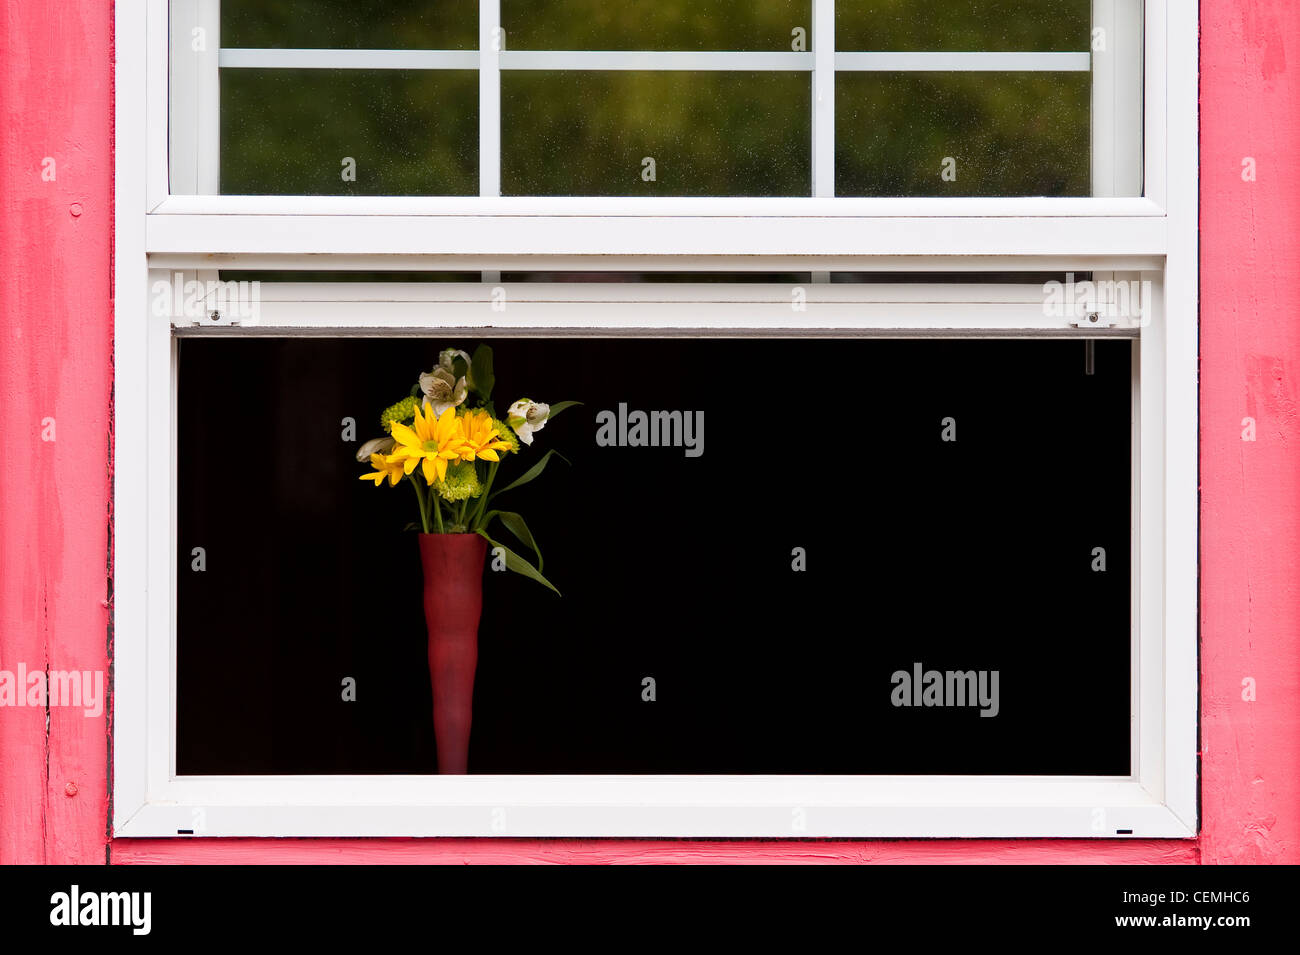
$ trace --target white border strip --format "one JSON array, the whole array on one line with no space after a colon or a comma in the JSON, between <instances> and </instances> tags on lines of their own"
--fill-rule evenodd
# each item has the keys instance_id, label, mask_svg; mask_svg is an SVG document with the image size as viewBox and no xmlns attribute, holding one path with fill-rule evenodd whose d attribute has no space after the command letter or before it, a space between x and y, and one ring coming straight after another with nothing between
<instances>
[{"instance_id":1,"label":"white border strip","mask_svg":"<svg viewBox=\"0 0 1300 955\"><path fill-rule=\"evenodd\" d=\"M848 217L816 219L761 217L630 218L569 216L558 221L543 217L442 216L438 218L307 215L278 218L232 215L149 216L146 233L150 253L234 254L507 256L529 254L605 256L611 263L619 256L663 256L689 270L691 257L742 256L874 256L927 255L970 256L975 248L983 255L1136 256L1164 254L1169 239L1163 218L966 218L949 220L939 229L935 219Z\"/></svg>"},{"instance_id":2,"label":"white border strip","mask_svg":"<svg viewBox=\"0 0 1300 955\"><path fill-rule=\"evenodd\" d=\"M275 216L290 219L299 216L384 216L388 218L455 216L498 217L550 217L560 222L575 215L614 218L730 217L744 220L777 217L828 219L867 217L902 217L999 219L1048 216L1079 219L1125 217L1164 218L1164 210L1149 199L1138 197L1017 197L1005 198L965 197L606 197L514 196L487 200L470 196L406 196L172 195L154 211L160 216L229 215Z\"/></svg>"},{"instance_id":3,"label":"white border strip","mask_svg":"<svg viewBox=\"0 0 1300 955\"><path fill-rule=\"evenodd\" d=\"M537 776L191 777L166 781L159 802L147 804L116 830L118 836L368 836L663 837L915 837L1072 837L1097 838L1184 837L1191 835L1178 819L1133 780L1091 777L849 776ZM347 787L349 803L337 804L339 786Z\"/></svg>"}]
</instances>

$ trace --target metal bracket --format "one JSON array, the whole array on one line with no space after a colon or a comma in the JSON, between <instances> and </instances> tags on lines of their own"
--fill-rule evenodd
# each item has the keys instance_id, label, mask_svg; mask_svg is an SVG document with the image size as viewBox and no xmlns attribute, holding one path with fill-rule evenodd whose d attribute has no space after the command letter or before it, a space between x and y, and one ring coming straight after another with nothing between
<instances>
[{"instance_id":1,"label":"metal bracket","mask_svg":"<svg viewBox=\"0 0 1300 955\"><path fill-rule=\"evenodd\" d=\"M229 312L224 312L219 309L208 309L204 311L202 319L194 323L201 326L238 326L240 323L239 319Z\"/></svg>"},{"instance_id":2,"label":"metal bracket","mask_svg":"<svg viewBox=\"0 0 1300 955\"><path fill-rule=\"evenodd\" d=\"M1078 328L1091 329L1102 329L1114 327L1114 323L1111 318L1096 311L1092 311L1082 316L1071 319L1070 324Z\"/></svg>"}]
</instances>

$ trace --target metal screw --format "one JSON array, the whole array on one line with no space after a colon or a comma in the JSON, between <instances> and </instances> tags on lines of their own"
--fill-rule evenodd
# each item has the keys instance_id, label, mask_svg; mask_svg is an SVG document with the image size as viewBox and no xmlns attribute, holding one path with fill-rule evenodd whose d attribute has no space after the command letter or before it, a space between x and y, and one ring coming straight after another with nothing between
<instances>
[{"instance_id":1,"label":"metal screw","mask_svg":"<svg viewBox=\"0 0 1300 955\"><path fill-rule=\"evenodd\" d=\"M221 314L219 310L213 310L208 313L208 317L215 322L220 321L221 317Z\"/></svg>"}]
</instances>

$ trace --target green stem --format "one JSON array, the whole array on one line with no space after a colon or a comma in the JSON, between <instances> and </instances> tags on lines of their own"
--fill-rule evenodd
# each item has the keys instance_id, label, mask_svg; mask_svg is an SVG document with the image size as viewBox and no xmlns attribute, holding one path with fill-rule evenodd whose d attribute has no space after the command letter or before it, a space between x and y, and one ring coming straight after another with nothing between
<instances>
[{"instance_id":1,"label":"green stem","mask_svg":"<svg viewBox=\"0 0 1300 955\"><path fill-rule=\"evenodd\" d=\"M414 476L414 475L407 476L414 489L417 496L422 526L424 533L429 533L429 525L426 507L425 496Z\"/></svg>"},{"instance_id":2,"label":"green stem","mask_svg":"<svg viewBox=\"0 0 1300 955\"><path fill-rule=\"evenodd\" d=\"M470 530L477 530L477 523L481 517L499 466L499 462L492 462L489 466L486 482L479 497L470 522L471 524Z\"/></svg>"},{"instance_id":3,"label":"green stem","mask_svg":"<svg viewBox=\"0 0 1300 955\"><path fill-rule=\"evenodd\" d=\"M437 533L441 534L445 533L441 508L442 506L441 500L436 491L430 488L430 496L432 503Z\"/></svg>"}]
</instances>

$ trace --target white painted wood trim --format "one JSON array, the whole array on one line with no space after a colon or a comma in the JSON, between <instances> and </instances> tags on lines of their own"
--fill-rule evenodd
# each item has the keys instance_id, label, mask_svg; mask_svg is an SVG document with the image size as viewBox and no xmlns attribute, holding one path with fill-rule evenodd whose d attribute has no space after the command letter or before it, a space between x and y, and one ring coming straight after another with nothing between
<instances>
[{"instance_id":1,"label":"white painted wood trim","mask_svg":"<svg viewBox=\"0 0 1300 955\"><path fill-rule=\"evenodd\" d=\"M1093 26L1104 31L1105 49L1093 52L1091 104L1092 196L1141 196L1143 172L1143 38L1142 5L1140 0L1093 0Z\"/></svg>"},{"instance_id":2,"label":"white painted wood trim","mask_svg":"<svg viewBox=\"0 0 1300 955\"><path fill-rule=\"evenodd\" d=\"M130 126L132 133L140 137L140 143L129 151L140 160L139 171L145 176L145 211L151 212L162 204L169 195L168 162L169 61L168 12L164 0L150 0L140 8L140 20L127 20L135 34L126 39L126 46L138 60L131 67L140 66L142 87L132 87L140 100L130 102L132 114ZM120 32L114 34L116 69L122 66ZM115 211L121 215L120 205ZM118 101L115 92L115 109Z\"/></svg>"},{"instance_id":3,"label":"white painted wood trim","mask_svg":"<svg viewBox=\"0 0 1300 955\"><path fill-rule=\"evenodd\" d=\"M259 283L252 291L256 314L235 326L209 326L204 316L178 328L178 334L228 335L267 334L416 334L436 329L471 329L475 335L618 335L652 333L715 335L752 332L778 336L833 335L981 336L1018 334L1078 336L1080 332L1062 315L1048 314L1043 286L951 283L883 284L870 283L718 284L664 283L274 283ZM1100 337L1125 337L1138 334L1137 317L1096 335Z\"/></svg>"},{"instance_id":4,"label":"white painted wood trim","mask_svg":"<svg viewBox=\"0 0 1300 955\"><path fill-rule=\"evenodd\" d=\"M339 217L308 215L276 218L232 215L149 216L146 236L150 253L197 254L236 254L490 256L527 255L654 256L684 260L692 256L867 256L892 255L964 256L973 255L1126 256L1163 255L1169 245L1166 219L1142 217L1092 218L963 218L941 221L919 218L694 217L684 221L672 218L551 217Z\"/></svg>"},{"instance_id":5,"label":"white painted wood trim","mask_svg":"<svg viewBox=\"0 0 1300 955\"><path fill-rule=\"evenodd\" d=\"M1168 0L1146 0L1143 21L1143 101L1144 133L1143 156L1143 194L1162 210L1167 210L1168 112L1172 101L1183 103L1188 92L1180 87L1187 82L1187 77L1171 71L1167 56L1167 44L1172 20L1181 25L1190 15L1194 25L1199 23L1199 11L1184 9L1195 4L1182 0L1171 11Z\"/></svg>"},{"instance_id":6,"label":"white painted wood trim","mask_svg":"<svg viewBox=\"0 0 1300 955\"><path fill-rule=\"evenodd\" d=\"M782 216L828 219L847 217L993 218L1053 217L1064 218L1132 217L1164 218L1164 209L1146 198L1034 197L1021 198L939 197L864 198L790 197L745 198L735 197L505 197L486 200L478 197L173 195L154 211L159 215L237 215L424 216L447 215L474 216L580 216L670 218L709 216L741 218Z\"/></svg>"},{"instance_id":7,"label":"white painted wood trim","mask_svg":"<svg viewBox=\"0 0 1300 955\"><path fill-rule=\"evenodd\" d=\"M1199 686L1198 674L1199 460L1198 372L1199 262L1199 74L1198 19L1194 5L1186 4L1167 18L1168 94L1165 186L1170 218L1170 247L1162 287L1164 298L1160 311L1168 325L1164 359L1166 367L1165 476L1166 485L1164 543L1166 556L1164 696L1166 736L1163 749L1166 755L1164 802L1193 831L1199 826L1197 797Z\"/></svg>"},{"instance_id":8,"label":"white painted wood trim","mask_svg":"<svg viewBox=\"0 0 1300 955\"><path fill-rule=\"evenodd\" d=\"M865 270L912 273L949 272L1076 272L1123 269L1163 269L1164 255L1086 255L1065 257L1047 255L879 255L869 257L850 255L699 256L674 257L639 255L613 257L605 255L384 255L330 255L331 269L370 271L454 271L587 272L701 271L720 272L859 272ZM198 268L296 270L320 268L321 256L306 254L234 254L154 253L149 262L156 267L170 270Z\"/></svg>"},{"instance_id":9,"label":"white painted wood trim","mask_svg":"<svg viewBox=\"0 0 1300 955\"><path fill-rule=\"evenodd\" d=\"M148 280L144 220L155 190L149 181L166 167L148 167L147 159L155 144L159 77L151 72L166 67L166 46L150 55L148 45L164 8L157 1L151 5L122 3L115 5L115 144L114 157L115 195L113 294L115 315L113 397L114 416L113 545L113 825L118 828L147 802L148 677L149 541L146 531L149 511L146 462L149 442L148 394L142 383L147 379L148 355L144 317L149 313Z\"/></svg>"},{"instance_id":10,"label":"white painted wood trim","mask_svg":"<svg viewBox=\"0 0 1300 955\"><path fill-rule=\"evenodd\" d=\"M308 777L195 777L171 781L117 833L117 837L193 835L197 837L246 836L322 837L326 836L667 837L960 837L1185 838L1194 833L1134 781L1067 777L1007 777L610 776Z\"/></svg>"}]
</instances>

